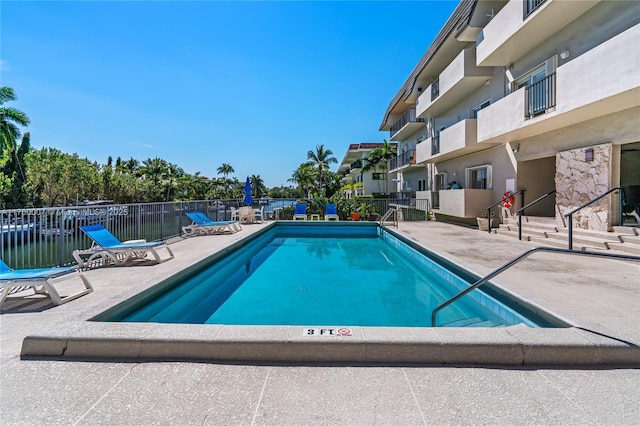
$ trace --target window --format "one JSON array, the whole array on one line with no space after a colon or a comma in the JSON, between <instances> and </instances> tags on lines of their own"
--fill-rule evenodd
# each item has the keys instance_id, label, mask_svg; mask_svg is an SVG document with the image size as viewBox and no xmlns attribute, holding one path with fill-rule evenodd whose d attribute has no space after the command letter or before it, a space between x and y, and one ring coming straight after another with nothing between
<instances>
[{"instance_id":1,"label":"window","mask_svg":"<svg viewBox=\"0 0 640 426\"><path fill-rule=\"evenodd\" d=\"M471 167L466 169L466 175L467 187L470 189L492 189L492 180L491 165L481 165L483 166Z\"/></svg>"},{"instance_id":2,"label":"window","mask_svg":"<svg viewBox=\"0 0 640 426\"><path fill-rule=\"evenodd\" d=\"M426 191L427 189L426 183L426 179L419 179L418 182L418 191Z\"/></svg>"},{"instance_id":3,"label":"window","mask_svg":"<svg viewBox=\"0 0 640 426\"><path fill-rule=\"evenodd\" d=\"M372 173L372 179L375 180L385 180L386 178L386 174L384 173Z\"/></svg>"},{"instance_id":4,"label":"window","mask_svg":"<svg viewBox=\"0 0 640 426\"><path fill-rule=\"evenodd\" d=\"M547 73L546 68L546 64L542 64L531 71L527 73L515 80L514 84L515 90L519 89L523 87L528 87L544 79Z\"/></svg>"},{"instance_id":5,"label":"window","mask_svg":"<svg viewBox=\"0 0 640 426\"><path fill-rule=\"evenodd\" d=\"M471 118L473 119L477 119L477 115L479 111L489 106L491 102L490 103L490 99L489 99L476 106L471 109Z\"/></svg>"}]
</instances>

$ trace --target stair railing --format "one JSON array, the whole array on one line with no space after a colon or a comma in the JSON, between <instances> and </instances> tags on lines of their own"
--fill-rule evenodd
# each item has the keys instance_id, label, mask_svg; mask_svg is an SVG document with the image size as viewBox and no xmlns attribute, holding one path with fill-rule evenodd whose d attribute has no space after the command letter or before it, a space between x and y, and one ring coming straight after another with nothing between
<instances>
[{"instance_id":1,"label":"stair railing","mask_svg":"<svg viewBox=\"0 0 640 426\"><path fill-rule=\"evenodd\" d=\"M393 226L397 228L398 226L398 209L394 207L390 207L387 211L378 221L381 227L384 227L384 223L391 217L393 217Z\"/></svg>"},{"instance_id":2,"label":"stair railing","mask_svg":"<svg viewBox=\"0 0 640 426\"><path fill-rule=\"evenodd\" d=\"M488 232L491 233L491 209L496 206L511 198L518 194L522 195L521 196L521 204L525 203L524 202L524 192L527 191L523 189L518 191L517 192L504 197L487 208L488 228Z\"/></svg>"},{"instance_id":3,"label":"stair railing","mask_svg":"<svg viewBox=\"0 0 640 426\"><path fill-rule=\"evenodd\" d=\"M585 207L615 191L621 190L620 186L611 189L597 197L570 211L564 215L568 220L567 226L568 230L568 249L571 250L573 249L573 229L572 218L573 214ZM623 201L621 196L618 204L620 204L619 211L622 211L623 205Z\"/></svg>"},{"instance_id":4,"label":"stair railing","mask_svg":"<svg viewBox=\"0 0 640 426\"><path fill-rule=\"evenodd\" d=\"M556 191L555 189L541 196L540 197L517 210L516 213L518 216L518 239L522 241L522 218L525 209L535 204L549 196L557 192Z\"/></svg>"},{"instance_id":5,"label":"stair railing","mask_svg":"<svg viewBox=\"0 0 640 426\"><path fill-rule=\"evenodd\" d=\"M496 269L486 276L477 281L469 287L460 292L433 309L431 316L431 326L436 328L436 316L439 311L475 289L485 284L491 279L518 263L535 252L549 252L563 254L598 257L622 260L628 260L640 262L640 256L604 253L602 252L590 252L576 251L551 247L536 247L525 252Z\"/></svg>"}]
</instances>

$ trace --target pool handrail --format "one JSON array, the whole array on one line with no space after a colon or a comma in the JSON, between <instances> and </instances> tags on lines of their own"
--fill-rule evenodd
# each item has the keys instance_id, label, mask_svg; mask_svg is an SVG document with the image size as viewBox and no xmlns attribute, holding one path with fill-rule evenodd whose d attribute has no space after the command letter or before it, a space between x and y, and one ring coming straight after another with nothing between
<instances>
[{"instance_id":1,"label":"pool handrail","mask_svg":"<svg viewBox=\"0 0 640 426\"><path fill-rule=\"evenodd\" d=\"M398 208L396 207L390 207L387 211L379 220L379 224L381 227L385 227L384 226L385 221L391 217L393 217L393 226L397 228L398 226Z\"/></svg>"},{"instance_id":2,"label":"pool handrail","mask_svg":"<svg viewBox=\"0 0 640 426\"><path fill-rule=\"evenodd\" d=\"M447 300L432 310L431 317L431 327L436 327L436 316L439 311L475 289L485 284L491 279L498 275L532 254L536 252L549 252L563 254L581 255L586 256L601 257L622 260L640 261L640 256L604 253L573 250L551 247L536 247L521 254L493 271L489 274L474 283L470 286Z\"/></svg>"}]
</instances>

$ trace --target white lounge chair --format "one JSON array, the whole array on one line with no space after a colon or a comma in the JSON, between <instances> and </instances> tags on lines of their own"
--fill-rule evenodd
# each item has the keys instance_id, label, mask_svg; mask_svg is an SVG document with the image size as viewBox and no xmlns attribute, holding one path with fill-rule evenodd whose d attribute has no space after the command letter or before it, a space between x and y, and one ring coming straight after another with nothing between
<instances>
[{"instance_id":1,"label":"white lounge chair","mask_svg":"<svg viewBox=\"0 0 640 426\"><path fill-rule=\"evenodd\" d=\"M146 257L149 253L153 255L154 259L151 263L159 263L175 258L168 245L163 242L147 242L144 240L136 240L121 242L109 231L101 225L89 225L79 227L93 242L89 249L79 250L74 250L72 254L80 267L90 267L99 262L121 266L125 265L134 261L147 261ZM162 260L156 250L160 248L165 248L170 256Z\"/></svg>"},{"instance_id":2,"label":"white lounge chair","mask_svg":"<svg viewBox=\"0 0 640 426\"><path fill-rule=\"evenodd\" d=\"M186 212L186 215L192 220L192 224L187 226L182 227L182 229L184 236L205 235L233 233L240 231L242 229L239 223L234 221L223 221L215 222L210 220L204 213L197 211L193 212Z\"/></svg>"},{"instance_id":3,"label":"white lounge chair","mask_svg":"<svg viewBox=\"0 0 640 426\"><path fill-rule=\"evenodd\" d=\"M59 305L67 302L94 291L93 287L84 275L74 267L27 269L13 270L7 264L0 260L0 305L4 302L6 298L14 289L18 289L22 287L31 287L36 294L49 294L54 305ZM55 286L59 282L70 279L78 276L84 284L85 289L67 296L61 297Z\"/></svg>"}]
</instances>

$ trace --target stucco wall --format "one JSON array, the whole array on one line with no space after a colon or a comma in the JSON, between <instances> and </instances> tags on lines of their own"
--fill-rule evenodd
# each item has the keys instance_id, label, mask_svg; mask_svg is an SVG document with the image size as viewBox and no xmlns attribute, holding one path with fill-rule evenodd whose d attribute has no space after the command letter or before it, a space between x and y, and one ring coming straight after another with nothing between
<instances>
[{"instance_id":1,"label":"stucco wall","mask_svg":"<svg viewBox=\"0 0 640 426\"><path fill-rule=\"evenodd\" d=\"M588 147L574 149L560 152L556 154L556 171L555 175L556 195L556 202L560 211L555 215L560 224L562 220L561 215L608 191L612 187L611 178L613 144L602 144ZM573 219L574 227L579 228L607 231L611 226L611 197L604 197L574 214ZM594 149L593 161L585 161L585 153L586 149Z\"/></svg>"}]
</instances>

